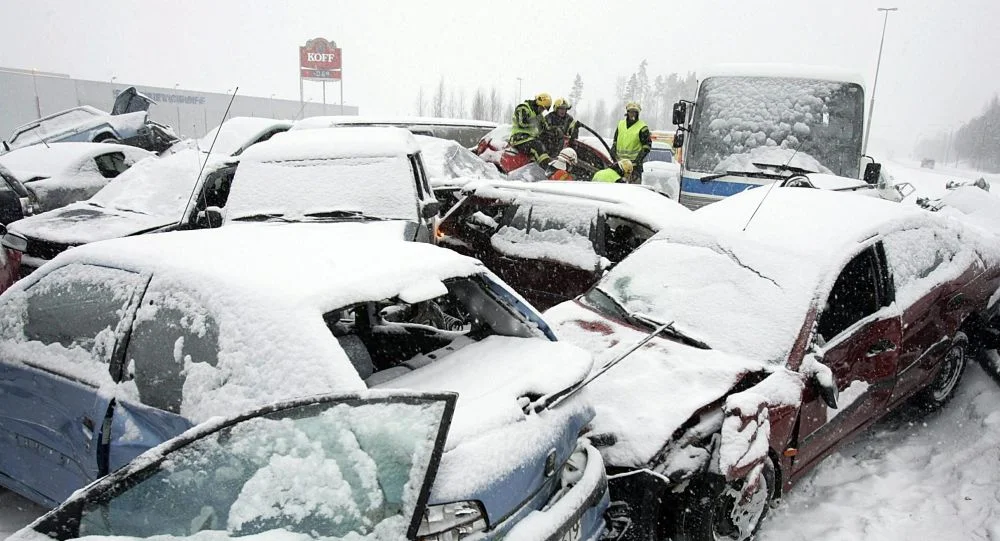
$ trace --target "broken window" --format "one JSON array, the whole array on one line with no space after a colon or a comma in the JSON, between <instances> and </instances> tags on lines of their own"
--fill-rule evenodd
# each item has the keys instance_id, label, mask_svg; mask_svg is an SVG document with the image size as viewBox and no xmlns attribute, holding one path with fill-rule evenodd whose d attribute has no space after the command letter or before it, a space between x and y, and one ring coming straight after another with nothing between
<instances>
[{"instance_id":1,"label":"broken window","mask_svg":"<svg viewBox=\"0 0 1000 541\"><path fill-rule=\"evenodd\" d=\"M875 251L869 247L853 258L844 268L834 285L818 323L818 332L827 342L861 319L876 312L880 307L879 296L880 280Z\"/></svg>"}]
</instances>

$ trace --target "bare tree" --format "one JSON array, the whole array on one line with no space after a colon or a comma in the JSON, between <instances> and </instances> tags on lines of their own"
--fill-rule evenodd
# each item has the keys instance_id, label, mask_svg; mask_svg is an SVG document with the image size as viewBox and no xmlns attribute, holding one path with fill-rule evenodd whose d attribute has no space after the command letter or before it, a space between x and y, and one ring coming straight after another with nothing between
<instances>
[{"instance_id":1,"label":"bare tree","mask_svg":"<svg viewBox=\"0 0 1000 541\"><path fill-rule=\"evenodd\" d=\"M491 89L488 104L488 119L497 122L501 121L501 117L503 106L497 87L494 85Z\"/></svg>"},{"instance_id":2,"label":"bare tree","mask_svg":"<svg viewBox=\"0 0 1000 541\"><path fill-rule=\"evenodd\" d=\"M473 96L471 107L471 115L473 119L480 120L486 120L488 115L487 106L487 102L485 93L481 87L478 86Z\"/></svg>"},{"instance_id":3,"label":"bare tree","mask_svg":"<svg viewBox=\"0 0 1000 541\"><path fill-rule=\"evenodd\" d=\"M416 108L418 116L424 116L425 112L425 101L424 90L422 86L421 86L418 91L416 102Z\"/></svg>"},{"instance_id":4,"label":"bare tree","mask_svg":"<svg viewBox=\"0 0 1000 541\"><path fill-rule=\"evenodd\" d=\"M433 98L433 111L432 113L434 117L443 117L445 113L445 85L443 75L439 82L437 90Z\"/></svg>"},{"instance_id":5,"label":"bare tree","mask_svg":"<svg viewBox=\"0 0 1000 541\"><path fill-rule=\"evenodd\" d=\"M576 107L582 98L583 88L583 83L581 75L577 72L569 97L572 105Z\"/></svg>"}]
</instances>

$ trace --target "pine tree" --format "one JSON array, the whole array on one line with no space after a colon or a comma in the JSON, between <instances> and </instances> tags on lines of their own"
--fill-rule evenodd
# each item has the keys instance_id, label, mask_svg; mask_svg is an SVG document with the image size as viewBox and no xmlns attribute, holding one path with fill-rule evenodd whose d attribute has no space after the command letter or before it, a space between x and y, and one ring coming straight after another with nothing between
<instances>
[{"instance_id":1,"label":"pine tree","mask_svg":"<svg viewBox=\"0 0 1000 541\"><path fill-rule=\"evenodd\" d=\"M570 102L574 107L578 105L582 98L583 88L583 83L581 75L577 73L573 83L571 91L569 95Z\"/></svg>"}]
</instances>

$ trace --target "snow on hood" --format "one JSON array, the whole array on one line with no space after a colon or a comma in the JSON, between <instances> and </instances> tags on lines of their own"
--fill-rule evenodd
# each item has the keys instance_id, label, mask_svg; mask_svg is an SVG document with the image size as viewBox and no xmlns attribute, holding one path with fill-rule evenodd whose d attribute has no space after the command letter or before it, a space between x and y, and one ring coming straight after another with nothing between
<instances>
[{"instance_id":1,"label":"snow on hood","mask_svg":"<svg viewBox=\"0 0 1000 541\"><path fill-rule=\"evenodd\" d=\"M197 147L203 152L207 152L212 148L212 154L231 156L242 149L265 133L274 129L283 128L287 130L293 125L291 121L251 117L233 117L210 131L197 141Z\"/></svg>"},{"instance_id":2,"label":"snow on hood","mask_svg":"<svg viewBox=\"0 0 1000 541\"><path fill-rule=\"evenodd\" d=\"M593 404L596 414L592 424L594 434L613 434L617 439L615 444L601 450L606 462L609 466L640 467L649 462L671 438L672 434L698 410L726 395L745 373L772 369L763 363L714 350L700 350L665 339L655 338L584 388L579 395L580 400ZM592 352L596 369L643 338L648 333L618 323L583 307L575 301L567 301L547 311L544 315L560 338Z\"/></svg>"},{"instance_id":3,"label":"snow on hood","mask_svg":"<svg viewBox=\"0 0 1000 541\"><path fill-rule=\"evenodd\" d=\"M754 164L779 166L783 165L807 170L815 173L832 174L832 171L821 164L816 159L804 152L797 151L793 148L774 146L762 146L751 149L749 152L730 155L722 160L714 167L713 172L719 173L730 172L745 172L749 173L764 172L776 173L777 169L760 166Z\"/></svg>"},{"instance_id":4,"label":"snow on hood","mask_svg":"<svg viewBox=\"0 0 1000 541\"><path fill-rule=\"evenodd\" d=\"M459 398L446 445L446 455L435 483L434 500L446 501L482 491L496 480L508 475L534 457L542 457L564 436L570 417L581 416L588 418L592 415L586 401L574 401L569 405L537 414L526 415L518 401L527 396L538 397L557 393L581 381L592 370L591 354L568 343L552 342L535 338L491 336L479 342L470 344L442 359L391 381L380 387L387 388L458 392Z\"/></svg>"},{"instance_id":5,"label":"snow on hood","mask_svg":"<svg viewBox=\"0 0 1000 541\"><path fill-rule=\"evenodd\" d=\"M1000 235L1000 195L992 192L988 192L973 186L962 186L949 191L940 201L944 205L939 212L943 215L953 216L957 219L995 235Z\"/></svg>"},{"instance_id":6,"label":"snow on hood","mask_svg":"<svg viewBox=\"0 0 1000 541\"><path fill-rule=\"evenodd\" d=\"M121 237L164 226L172 223L160 217L102 208L83 202L79 202L13 222L7 229L29 238L74 245Z\"/></svg>"},{"instance_id":7,"label":"snow on hood","mask_svg":"<svg viewBox=\"0 0 1000 541\"><path fill-rule=\"evenodd\" d=\"M97 173L96 165L90 158L113 151L121 152L125 155L127 163L131 164L148 157L155 157L152 153L132 146L101 143L57 142L46 145L40 144L17 149L0 156L0 164L6 167L22 182L38 177L71 176L82 171Z\"/></svg>"},{"instance_id":8,"label":"snow on hood","mask_svg":"<svg viewBox=\"0 0 1000 541\"><path fill-rule=\"evenodd\" d=\"M431 185L435 187L441 185L456 186L456 180L464 179L459 185L465 184L470 179L501 179L505 176L497 170L495 166L486 162L464 147L454 141L433 137L419 135L415 137L421 149L423 164Z\"/></svg>"}]
</instances>

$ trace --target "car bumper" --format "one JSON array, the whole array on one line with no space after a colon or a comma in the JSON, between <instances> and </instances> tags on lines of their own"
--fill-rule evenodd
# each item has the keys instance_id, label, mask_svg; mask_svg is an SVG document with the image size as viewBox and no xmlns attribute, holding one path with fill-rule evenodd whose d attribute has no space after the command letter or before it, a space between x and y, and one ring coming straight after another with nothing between
<instances>
[{"instance_id":1,"label":"car bumper","mask_svg":"<svg viewBox=\"0 0 1000 541\"><path fill-rule=\"evenodd\" d=\"M547 503L544 509L532 512L511 528L505 537L505 541L597 541L604 536L606 525L604 516L609 506L608 486L603 463L599 450L588 444L585 448L587 455L587 463L582 477L579 482L568 490Z\"/></svg>"}]
</instances>

